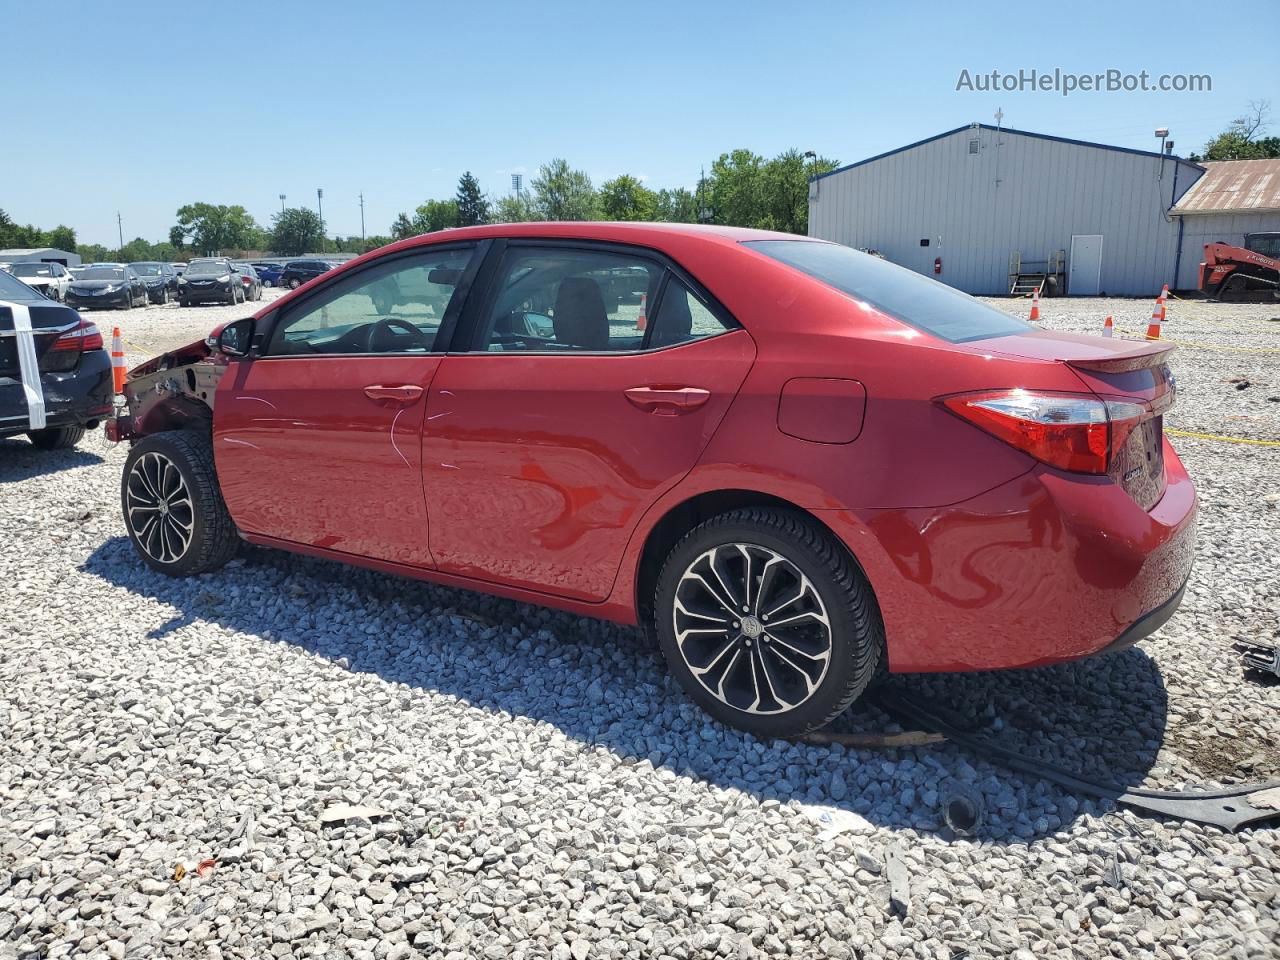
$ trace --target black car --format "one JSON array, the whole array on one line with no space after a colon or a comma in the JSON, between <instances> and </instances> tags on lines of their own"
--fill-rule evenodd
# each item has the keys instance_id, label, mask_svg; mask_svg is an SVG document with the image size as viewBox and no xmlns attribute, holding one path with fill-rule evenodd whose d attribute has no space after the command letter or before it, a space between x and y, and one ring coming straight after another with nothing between
<instances>
[{"instance_id":1,"label":"black car","mask_svg":"<svg viewBox=\"0 0 1280 960\"><path fill-rule=\"evenodd\" d=\"M0 270L0 300L25 308L32 332L21 334L13 306L0 306L0 438L26 433L33 444L43 449L67 448L78 442L87 428L93 428L111 412L112 379L110 361L100 332L94 324L82 319L74 310L54 302L8 274ZM37 368L25 379L21 358L24 337L30 337ZM27 386L33 389L37 403L29 402Z\"/></svg>"},{"instance_id":2,"label":"black car","mask_svg":"<svg viewBox=\"0 0 1280 960\"><path fill-rule=\"evenodd\" d=\"M256 301L261 299L262 295L263 283L254 266L248 263L234 263L233 267L242 281L246 301Z\"/></svg>"},{"instance_id":3,"label":"black car","mask_svg":"<svg viewBox=\"0 0 1280 960\"><path fill-rule=\"evenodd\" d=\"M147 290L140 277L129 267L123 264L94 264L83 269L68 287L64 302L69 306L81 309L112 307L126 309L136 306L145 306L148 300Z\"/></svg>"},{"instance_id":4,"label":"black car","mask_svg":"<svg viewBox=\"0 0 1280 960\"><path fill-rule=\"evenodd\" d=\"M295 260L286 264L280 278L280 285L293 289L319 276L333 268L333 264L319 260Z\"/></svg>"},{"instance_id":5,"label":"black car","mask_svg":"<svg viewBox=\"0 0 1280 960\"><path fill-rule=\"evenodd\" d=\"M168 262L140 261L127 265L142 279L150 301L157 304L166 304L177 295L178 283L178 274Z\"/></svg>"},{"instance_id":6,"label":"black car","mask_svg":"<svg viewBox=\"0 0 1280 960\"><path fill-rule=\"evenodd\" d=\"M245 296L242 279L230 261L224 258L192 259L180 280L178 287L179 303L184 307L205 302L221 302L229 304L244 302Z\"/></svg>"}]
</instances>

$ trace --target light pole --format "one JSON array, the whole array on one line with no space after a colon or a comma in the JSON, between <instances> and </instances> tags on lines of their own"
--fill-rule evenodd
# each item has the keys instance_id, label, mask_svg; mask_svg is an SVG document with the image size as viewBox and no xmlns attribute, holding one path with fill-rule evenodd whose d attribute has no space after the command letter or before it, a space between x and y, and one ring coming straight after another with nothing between
<instances>
[{"instance_id":1,"label":"light pole","mask_svg":"<svg viewBox=\"0 0 1280 960\"><path fill-rule=\"evenodd\" d=\"M362 248L366 242L365 228L364 207L363 194L362 191L359 195L359 201L361 216L361 230Z\"/></svg>"},{"instance_id":2,"label":"light pole","mask_svg":"<svg viewBox=\"0 0 1280 960\"><path fill-rule=\"evenodd\" d=\"M285 202L286 198L286 194L282 193L278 195L281 204L281 208L282 216L286 211Z\"/></svg>"},{"instance_id":3,"label":"light pole","mask_svg":"<svg viewBox=\"0 0 1280 960\"><path fill-rule=\"evenodd\" d=\"M321 252L324 252L323 248L325 244L325 235L323 215L322 205L323 189L318 187L317 190L318 214L320 222L321 238Z\"/></svg>"},{"instance_id":4,"label":"light pole","mask_svg":"<svg viewBox=\"0 0 1280 960\"><path fill-rule=\"evenodd\" d=\"M119 242L119 248L122 252L124 246L122 230L122 219L121 214L118 210L117 215L118 234Z\"/></svg>"}]
</instances>

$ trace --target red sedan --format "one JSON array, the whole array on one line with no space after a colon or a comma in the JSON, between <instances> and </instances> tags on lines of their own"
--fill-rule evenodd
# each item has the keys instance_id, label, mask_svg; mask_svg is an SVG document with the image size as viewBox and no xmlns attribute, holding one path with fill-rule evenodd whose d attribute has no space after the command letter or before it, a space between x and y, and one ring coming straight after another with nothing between
<instances>
[{"instance_id":1,"label":"red sedan","mask_svg":"<svg viewBox=\"0 0 1280 960\"><path fill-rule=\"evenodd\" d=\"M243 540L639 625L656 633L670 666L691 696L718 719L762 734L791 735L827 724L879 674L1046 665L1124 647L1159 627L1177 608L1193 559L1196 491L1161 428L1175 394L1166 345L1049 332L1023 323L931 279L835 244L769 232L681 225L558 223L451 229L393 244L324 275L209 338L131 371L126 414L109 424L109 436L133 441L121 487L127 530L142 560L166 574L191 575L223 565Z\"/></svg>"}]
</instances>

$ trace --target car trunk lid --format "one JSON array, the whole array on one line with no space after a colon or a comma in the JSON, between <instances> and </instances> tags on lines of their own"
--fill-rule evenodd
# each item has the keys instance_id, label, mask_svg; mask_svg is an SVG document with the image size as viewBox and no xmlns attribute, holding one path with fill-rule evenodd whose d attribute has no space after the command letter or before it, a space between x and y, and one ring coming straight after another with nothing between
<instances>
[{"instance_id":1,"label":"car trunk lid","mask_svg":"<svg viewBox=\"0 0 1280 960\"><path fill-rule=\"evenodd\" d=\"M31 301L27 304L34 336L37 359L42 359L59 335L73 328L80 321L74 312L62 306L46 302ZM12 309L0 305L0 378L18 380L21 374L18 357L17 340Z\"/></svg>"},{"instance_id":2,"label":"car trunk lid","mask_svg":"<svg viewBox=\"0 0 1280 960\"><path fill-rule=\"evenodd\" d=\"M1119 400L1140 405L1144 412L1132 421L1114 424L1108 475L1145 510L1153 507L1164 493L1166 482L1163 455L1163 417L1175 401L1175 381L1167 361L1175 346L1158 341L1136 341L1040 330L1023 334L971 343L985 352L1062 363L1069 367L1089 390L1103 400Z\"/></svg>"}]
</instances>

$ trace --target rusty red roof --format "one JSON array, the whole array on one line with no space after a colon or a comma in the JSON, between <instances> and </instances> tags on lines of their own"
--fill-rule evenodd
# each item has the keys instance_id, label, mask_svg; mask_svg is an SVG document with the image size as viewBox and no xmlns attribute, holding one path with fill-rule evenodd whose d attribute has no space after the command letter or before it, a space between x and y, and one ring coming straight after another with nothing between
<instances>
[{"instance_id":1,"label":"rusty red roof","mask_svg":"<svg viewBox=\"0 0 1280 960\"><path fill-rule=\"evenodd\" d=\"M1175 214L1199 214L1280 211L1280 159L1203 162L1206 171L1181 198L1171 212Z\"/></svg>"}]
</instances>

